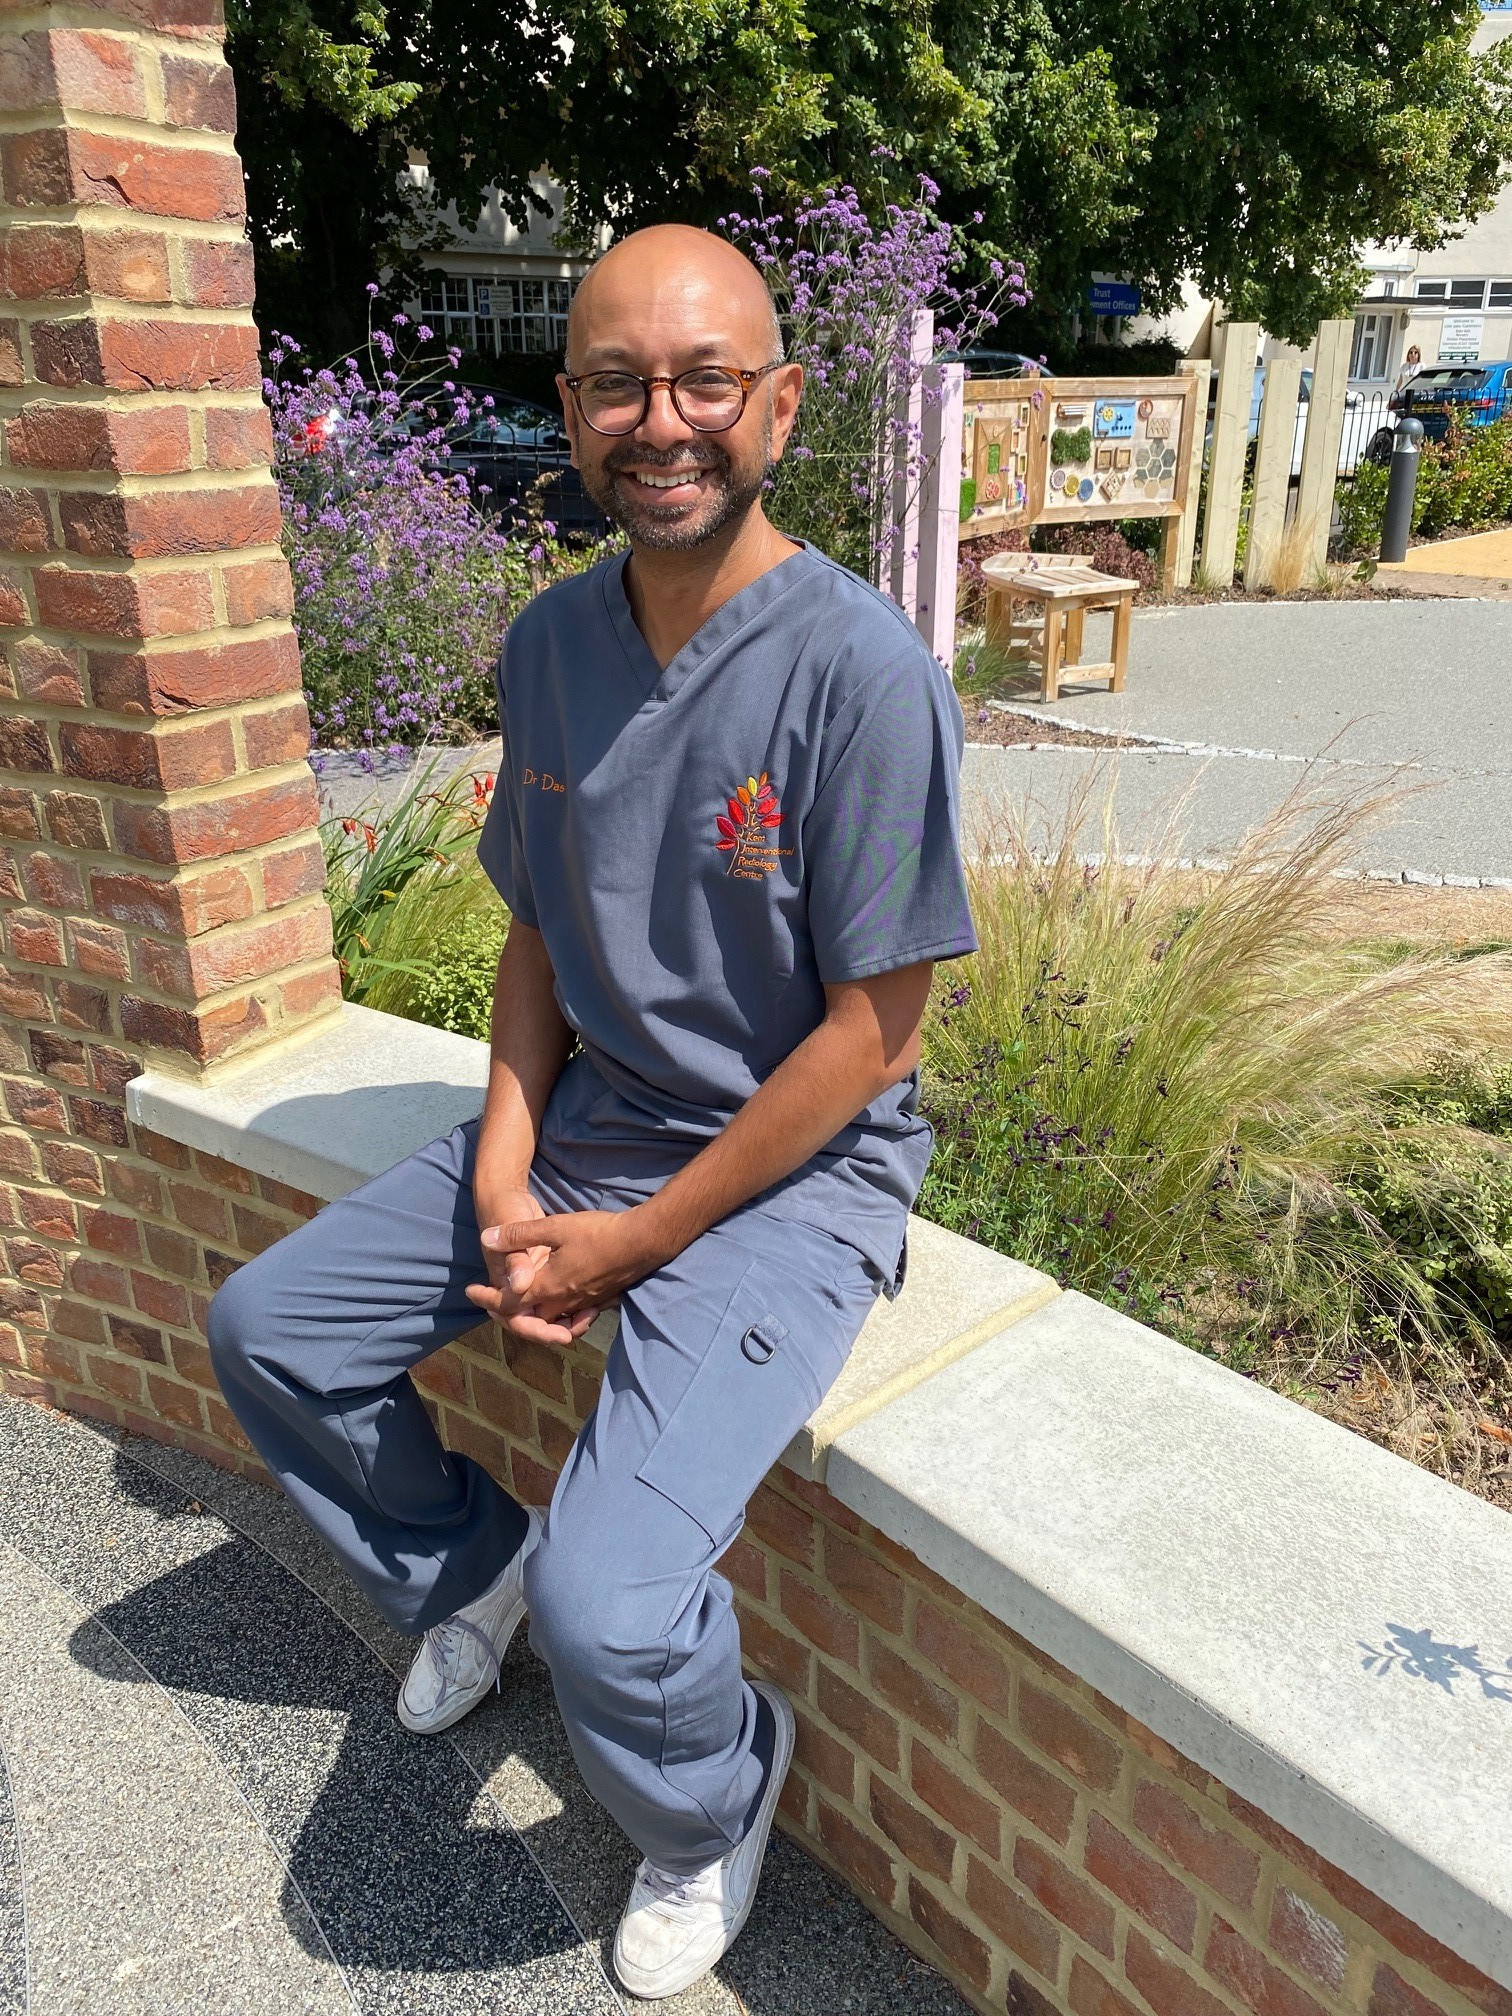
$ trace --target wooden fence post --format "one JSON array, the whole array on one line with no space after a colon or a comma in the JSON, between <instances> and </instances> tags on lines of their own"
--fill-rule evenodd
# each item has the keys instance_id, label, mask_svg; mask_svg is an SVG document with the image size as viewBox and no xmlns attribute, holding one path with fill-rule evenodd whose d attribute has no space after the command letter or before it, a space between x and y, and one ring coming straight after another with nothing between
<instances>
[{"instance_id":1,"label":"wooden fence post","mask_svg":"<svg viewBox=\"0 0 1512 2016\"><path fill-rule=\"evenodd\" d=\"M1284 354L1268 361L1258 437L1244 579L1247 590L1275 586L1283 539L1295 439L1301 368L1300 358Z\"/></svg>"},{"instance_id":2,"label":"wooden fence post","mask_svg":"<svg viewBox=\"0 0 1512 2016\"><path fill-rule=\"evenodd\" d=\"M1205 441L1207 406L1213 367L1208 358L1188 358L1181 360L1179 371L1196 379L1191 434L1186 447L1187 467L1183 493L1187 501L1179 519L1166 521L1162 528L1161 587L1164 594L1191 586Z\"/></svg>"},{"instance_id":3,"label":"wooden fence post","mask_svg":"<svg viewBox=\"0 0 1512 2016\"><path fill-rule=\"evenodd\" d=\"M886 557L889 596L912 617L916 603L919 535L920 460L925 401L921 371L933 355L934 319L932 311L925 309L914 312L909 348L913 368L907 384L898 391L894 412L894 435L886 450L891 470L889 525L890 547Z\"/></svg>"},{"instance_id":4,"label":"wooden fence post","mask_svg":"<svg viewBox=\"0 0 1512 2016\"><path fill-rule=\"evenodd\" d=\"M1211 586L1226 588L1233 583L1255 365L1259 326L1250 322L1230 322L1223 326L1217 402L1210 455L1200 565Z\"/></svg>"},{"instance_id":5,"label":"wooden fence post","mask_svg":"<svg viewBox=\"0 0 1512 2016\"><path fill-rule=\"evenodd\" d=\"M1318 330L1296 517L1296 533L1309 571L1320 574L1325 568L1346 402L1349 358L1353 334L1352 318L1324 321Z\"/></svg>"}]
</instances>

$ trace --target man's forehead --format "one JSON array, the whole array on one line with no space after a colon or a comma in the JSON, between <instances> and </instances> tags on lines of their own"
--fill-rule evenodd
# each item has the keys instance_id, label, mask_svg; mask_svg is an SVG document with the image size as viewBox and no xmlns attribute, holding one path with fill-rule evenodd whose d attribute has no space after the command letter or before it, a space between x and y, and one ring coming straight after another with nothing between
<instances>
[{"instance_id":1,"label":"man's forehead","mask_svg":"<svg viewBox=\"0 0 1512 2016\"><path fill-rule=\"evenodd\" d=\"M582 369L590 354L595 364L626 362L672 346L691 363L729 357L733 349L766 343L775 323L770 298L759 274L734 247L707 234L671 230L641 233L617 247L590 271L573 303L571 333L575 367Z\"/></svg>"}]
</instances>

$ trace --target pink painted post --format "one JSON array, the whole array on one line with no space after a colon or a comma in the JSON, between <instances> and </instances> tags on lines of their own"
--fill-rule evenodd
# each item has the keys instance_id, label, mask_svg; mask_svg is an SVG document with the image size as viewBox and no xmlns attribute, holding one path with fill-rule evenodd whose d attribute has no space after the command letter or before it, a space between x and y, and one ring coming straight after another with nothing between
<instances>
[{"instance_id":1,"label":"pink painted post","mask_svg":"<svg viewBox=\"0 0 1512 2016\"><path fill-rule=\"evenodd\" d=\"M930 364L925 371L922 451L923 478L919 494L916 605L910 614L931 650L948 670L954 665L956 601L964 420L964 366L958 363Z\"/></svg>"},{"instance_id":2,"label":"pink painted post","mask_svg":"<svg viewBox=\"0 0 1512 2016\"><path fill-rule=\"evenodd\" d=\"M912 618L916 608L920 518L920 453L925 404L922 373L933 353L934 321L932 311L926 309L915 312L910 337L910 354L913 365L908 384L900 388L895 413L895 432L889 450L892 468L888 594Z\"/></svg>"}]
</instances>

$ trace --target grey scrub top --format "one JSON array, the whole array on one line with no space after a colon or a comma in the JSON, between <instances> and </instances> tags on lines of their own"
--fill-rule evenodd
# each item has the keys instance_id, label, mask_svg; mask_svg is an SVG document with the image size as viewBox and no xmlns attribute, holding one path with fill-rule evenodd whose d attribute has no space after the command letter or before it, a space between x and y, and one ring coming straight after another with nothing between
<instances>
[{"instance_id":1,"label":"grey scrub top","mask_svg":"<svg viewBox=\"0 0 1512 2016\"><path fill-rule=\"evenodd\" d=\"M703 1146L824 1017L824 986L976 949L959 849L960 708L948 678L900 609L807 545L723 604L663 671L637 628L626 596L623 553L540 594L510 626L498 673L503 756L478 856L511 912L545 937L561 1011L582 1042L549 1101L537 1150L571 1176L645 1196ZM899 1266L906 1219L933 1145L914 1076L887 1091L807 1163L754 1202L762 1209L824 1228L860 1250L891 1284Z\"/></svg>"}]
</instances>

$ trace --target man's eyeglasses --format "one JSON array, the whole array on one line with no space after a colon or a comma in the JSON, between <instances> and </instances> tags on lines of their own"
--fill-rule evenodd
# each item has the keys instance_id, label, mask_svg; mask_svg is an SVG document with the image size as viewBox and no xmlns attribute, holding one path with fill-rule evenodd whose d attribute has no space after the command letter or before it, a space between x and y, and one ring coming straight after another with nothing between
<instances>
[{"instance_id":1,"label":"man's eyeglasses","mask_svg":"<svg viewBox=\"0 0 1512 2016\"><path fill-rule=\"evenodd\" d=\"M593 431L606 435L631 434L644 420L654 388L666 385L677 413L691 427L702 433L726 432L740 420L754 386L781 365L775 361L753 371L721 366L700 366L673 376L641 377L622 371L603 371L565 378L584 421Z\"/></svg>"}]
</instances>

